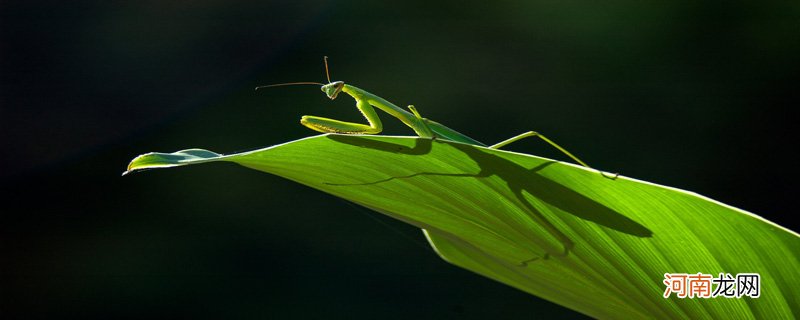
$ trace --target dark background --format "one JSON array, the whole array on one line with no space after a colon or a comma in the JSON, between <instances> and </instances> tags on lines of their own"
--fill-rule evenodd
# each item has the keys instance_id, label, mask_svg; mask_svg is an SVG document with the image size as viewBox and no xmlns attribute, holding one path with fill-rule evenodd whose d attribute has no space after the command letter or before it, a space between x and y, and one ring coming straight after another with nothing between
<instances>
[{"instance_id":1,"label":"dark background","mask_svg":"<svg viewBox=\"0 0 800 320\"><path fill-rule=\"evenodd\" d=\"M213 1L63 2L1 1L0 6L0 173L3 200L0 227L0 315L113 317L318 318L526 318L536 316L577 316L574 312L444 263L426 246L419 231L333 197L280 178L228 164L213 164L119 176L133 156L150 151L170 152L195 146L225 153L272 145L315 134L297 123L301 115L309 114L361 121L349 97L330 102L316 87L286 87L254 92L255 85L294 81L324 81L323 55L330 55L332 76L371 91L402 106L414 103L423 114L490 144L530 129L545 133L597 168L696 192L755 213L797 231L796 212L789 209L797 195L795 115L800 77L800 2L750 3L694 1L655 4L505 1L339 2L327 1L245 2ZM565 159L544 144L532 140L512 145L512 150ZM385 115L386 134L414 134Z\"/></svg>"}]
</instances>

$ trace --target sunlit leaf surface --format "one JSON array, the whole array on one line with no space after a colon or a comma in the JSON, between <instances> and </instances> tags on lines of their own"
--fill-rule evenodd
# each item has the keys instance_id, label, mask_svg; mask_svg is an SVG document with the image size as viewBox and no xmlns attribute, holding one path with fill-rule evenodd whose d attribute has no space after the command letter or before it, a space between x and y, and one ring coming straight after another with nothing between
<instances>
[{"instance_id":1,"label":"sunlit leaf surface","mask_svg":"<svg viewBox=\"0 0 800 320\"><path fill-rule=\"evenodd\" d=\"M800 312L800 238L797 234L754 215L693 193L620 176L616 179L593 170L538 157L451 142L403 137L337 135L320 135L264 149L230 155L222 155L206 150L192 149L171 153L150 153L134 158L127 172L217 161L227 161L280 176L340 197L424 229L428 239L442 258L451 263L594 317L603 318L746 318L775 319L796 317ZM665 298L664 273L699 273L715 275L722 273L758 273L761 277L761 297L693 299Z\"/></svg>"}]
</instances>

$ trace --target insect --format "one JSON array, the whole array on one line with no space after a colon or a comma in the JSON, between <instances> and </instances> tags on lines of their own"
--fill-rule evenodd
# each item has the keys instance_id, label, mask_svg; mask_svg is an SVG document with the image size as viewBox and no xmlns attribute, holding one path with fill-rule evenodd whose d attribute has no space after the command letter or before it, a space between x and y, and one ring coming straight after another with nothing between
<instances>
[{"instance_id":1,"label":"insect","mask_svg":"<svg viewBox=\"0 0 800 320\"><path fill-rule=\"evenodd\" d=\"M346 84L342 81L331 81L328 65L328 57L324 56L324 61L327 80L327 84L316 82L297 82L276 84L256 87L256 91L261 88L294 85L320 85L322 90L330 100L334 100L343 92L355 99L357 108L367 120L367 124L348 122L322 117L305 115L301 119L301 124L313 130L324 133L357 134L378 134L384 128L375 108L380 109L398 119L413 130L419 137L433 139L441 139L496 149L528 137L538 137L552 146L584 167L591 168L590 166L548 138L534 131L529 131L490 146L482 143L442 124L432 120L422 117L413 105L409 105L407 111L380 97L357 87ZM564 246L563 252L555 256L565 256L573 246L573 242L551 224L545 220L544 225L547 230L561 241ZM542 258L547 259L552 254L546 253L532 259L520 262L519 266L526 267L528 263ZM616 180L617 174L606 176L604 172L599 172L604 177ZM537 210L530 208L532 213Z\"/></svg>"},{"instance_id":2,"label":"insect","mask_svg":"<svg viewBox=\"0 0 800 320\"><path fill-rule=\"evenodd\" d=\"M382 131L383 125L375 109L380 109L398 119L417 133L421 138L442 139L474 145L497 149L527 137L538 137L578 163L590 169L591 167L559 145L538 132L529 131L489 146L435 121L422 117L413 105L408 106L409 112L382 98L357 87L346 84L342 81L331 81L328 65L328 57L324 56L324 62L328 83L310 82L297 82L268 85L256 87L256 90L269 87L296 85L320 85L323 92L332 100L336 99L339 94L343 92L355 99L356 106L366 119L368 124L348 122L322 117L305 115L301 119L301 124L313 130L324 133L359 134L377 134Z\"/></svg>"}]
</instances>

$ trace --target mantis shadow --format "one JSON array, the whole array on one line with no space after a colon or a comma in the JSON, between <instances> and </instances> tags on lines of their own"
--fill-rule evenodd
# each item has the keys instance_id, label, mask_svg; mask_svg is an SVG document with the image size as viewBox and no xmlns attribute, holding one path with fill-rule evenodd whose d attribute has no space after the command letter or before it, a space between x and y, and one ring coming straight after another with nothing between
<instances>
[{"instance_id":1,"label":"mantis shadow","mask_svg":"<svg viewBox=\"0 0 800 320\"><path fill-rule=\"evenodd\" d=\"M536 206L525 198L524 192L545 203L577 217L623 233L643 238L652 236L653 232L644 226L614 210L539 174L537 172L556 162L550 161L531 168L527 168L509 160L487 152L482 148L466 144L447 141L416 138L414 147L410 147L371 139L367 137L350 135L329 135L328 138L341 143L388 152L411 155L427 155L432 149L432 143L442 143L462 152L473 160L481 170L476 173L448 173L420 172L405 176L392 177L372 182L353 184L326 184L343 186L352 185L368 185L386 182L396 179L404 179L419 176L445 176L483 178L495 176L503 180L518 202L522 204L531 217L561 242L564 248L562 253L552 255L557 256L566 256L574 244L571 240L547 220ZM524 265L539 258L535 258L520 263ZM551 254L545 253L542 258L547 259ZM511 221L508 221L511 226L517 225Z\"/></svg>"}]
</instances>

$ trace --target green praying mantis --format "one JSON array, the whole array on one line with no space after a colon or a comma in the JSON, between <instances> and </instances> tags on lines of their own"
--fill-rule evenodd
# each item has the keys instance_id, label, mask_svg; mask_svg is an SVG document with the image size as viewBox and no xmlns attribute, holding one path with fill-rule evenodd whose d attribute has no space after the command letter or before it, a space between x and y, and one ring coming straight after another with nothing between
<instances>
[{"instance_id":1,"label":"green praying mantis","mask_svg":"<svg viewBox=\"0 0 800 320\"><path fill-rule=\"evenodd\" d=\"M331 81L328 65L328 57L324 56L324 61L327 80L327 84L316 82L297 82L268 85L256 87L256 90L268 87L295 85L320 85L322 91L333 101L342 91L356 100L356 106L366 119L368 124L348 122L322 117L305 115L301 119L301 124L313 130L324 133L355 134L377 134L382 131L383 125L375 109L380 109L398 119L413 130L420 138L442 139L494 149L498 149L512 143L528 137L538 137L584 167L591 168L590 166L559 145L538 132L529 131L489 146L444 125L435 121L422 117L413 105L408 106L409 112L382 98L357 87L346 84L342 81Z\"/></svg>"},{"instance_id":2,"label":"green praying mantis","mask_svg":"<svg viewBox=\"0 0 800 320\"><path fill-rule=\"evenodd\" d=\"M332 100L336 99L340 93L344 92L355 100L357 108L367 120L367 124L348 122L322 117L305 115L301 119L301 124L313 130L324 133L351 134L377 134L383 131L383 126L375 107L395 117L413 130L420 138L435 139L441 139L493 149L498 149L509 144L528 137L537 137L546 142L579 164L591 170L590 166L559 145L538 132L529 131L489 146L438 122L422 117L418 111L413 105L409 105L407 111L376 95L354 86L346 84L342 81L331 81L327 55L324 60L327 84L316 82L296 82L275 84L256 87L256 90L269 87L296 85L319 85L328 98ZM556 256L566 256L574 243L548 222L545 222L545 228L563 243L564 251ZM519 266L525 267L528 263L542 258L547 259L551 254L546 252L543 256L520 262ZM616 179L617 175L610 177L600 172L605 178Z\"/></svg>"}]
</instances>

